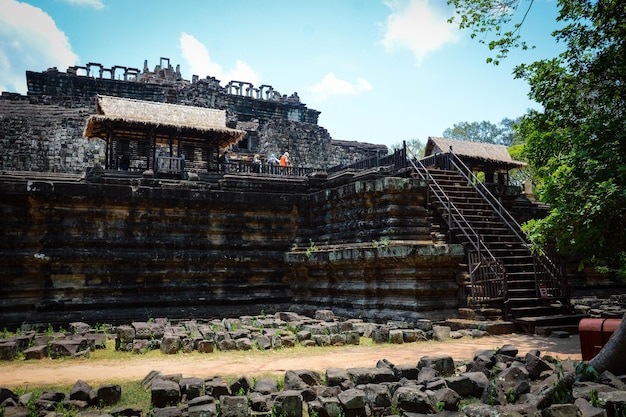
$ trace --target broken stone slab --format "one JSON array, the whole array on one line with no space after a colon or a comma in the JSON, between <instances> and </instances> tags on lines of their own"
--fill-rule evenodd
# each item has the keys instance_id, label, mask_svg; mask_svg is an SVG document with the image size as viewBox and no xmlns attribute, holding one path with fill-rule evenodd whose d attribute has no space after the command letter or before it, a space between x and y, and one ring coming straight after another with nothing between
<instances>
[{"instance_id":1,"label":"broken stone slab","mask_svg":"<svg viewBox=\"0 0 626 417\"><path fill-rule=\"evenodd\" d=\"M85 335L83 337L89 341L89 345L95 349L106 349L107 335L103 333L89 333Z\"/></svg>"},{"instance_id":2,"label":"broken stone slab","mask_svg":"<svg viewBox=\"0 0 626 417\"><path fill-rule=\"evenodd\" d=\"M250 378L245 376L241 376L233 381L229 386L229 391L234 395L244 395L252 391L254 386L254 382Z\"/></svg>"},{"instance_id":3,"label":"broken stone slab","mask_svg":"<svg viewBox=\"0 0 626 417\"><path fill-rule=\"evenodd\" d=\"M71 322L73 323L69 323L69 327L70 331L72 334L83 335L87 334L90 330L90 328L89 324L82 322Z\"/></svg>"},{"instance_id":4,"label":"broken stone slab","mask_svg":"<svg viewBox=\"0 0 626 417\"><path fill-rule=\"evenodd\" d=\"M541 417L575 417L581 415L579 408L574 404L553 404L548 407L542 410L541 411Z\"/></svg>"},{"instance_id":5,"label":"broken stone slab","mask_svg":"<svg viewBox=\"0 0 626 417\"><path fill-rule=\"evenodd\" d=\"M530 376L534 379L539 379L544 371L550 371L553 369L550 364L542 359L536 354L534 352L530 352L525 355L526 370L527 369Z\"/></svg>"},{"instance_id":6,"label":"broken stone slab","mask_svg":"<svg viewBox=\"0 0 626 417\"><path fill-rule=\"evenodd\" d=\"M210 340L203 339L198 341L197 346L197 351L201 353L212 353L214 350L215 345L213 341L211 340Z\"/></svg>"},{"instance_id":7,"label":"broken stone slab","mask_svg":"<svg viewBox=\"0 0 626 417\"><path fill-rule=\"evenodd\" d=\"M135 331L135 335L134 339L146 339L148 340L153 337L152 327L149 323L145 322L132 322L131 325Z\"/></svg>"},{"instance_id":8,"label":"broken stone slab","mask_svg":"<svg viewBox=\"0 0 626 417\"><path fill-rule=\"evenodd\" d=\"M418 384L425 384L433 380L438 377L439 377L440 373L435 368L428 366L424 366L418 369L418 374L416 380Z\"/></svg>"},{"instance_id":9,"label":"broken stone slab","mask_svg":"<svg viewBox=\"0 0 626 417\"><path fill-rule=\"evenodd\" d=\"M136 338L135 335L135 328L129 325L122 325L117 327L116 331L117 339L122 343L132 343L132 341Z\"/></svg>"},{"instance_id":10,"label":"broken stone slab","mask_svg":"<svg viewBox=\"0 0 626 417\"><path fill-rule=\"evenodd\" d=\"M392 398L392 406L405 412L425 414L429 414L434 413L436 400L434 397L429 395L425 392L421 391L418 387L405 386L397 389Z\"/></svg>"},{"instance_id":11,"label":"broken stone slab","mask_svg":"<svg viewBox=\"0 0 626 417\"><path fill-rule=\"evenodd\" d=\"M424 367L430 367L438 371L440 375L445 376L454 374L455 369L454 360L449 356L425 356L420 359L417 366L419 370Z\"/></svg>"},{"instance_id":12,"label":"broken stone slab","mask_svg":"<svg viewBox=\"0 0 626 417\"><path fill-rule=\"evenodd\" d=\"M194 377L188 377L186 378L181 378L179 382L180 389L182 397L188 401L200 397L204 395L204 381L202 378Z\"/></svg>"},{"instance_id":13,"label":"broken stone slab","mask_svg":"<svg viewBox=\"0 0 626 417\"><path fill-rule=\"evenodd\" d=\"M374 343L387 343L389 340L389 336L390 330L388 326L377 326L371 333L370 337Z\"/></svg>"},{"instance_id":14,"label":"broken stone slab","mask_svg":"<svg viewBox=\"0 0 626 417\"><path fill-rule=\"evenodd\" d=\"M253 342L247 337L242 337L244 338L239 338L235 339L235 341L236 349L242 351L247 351L252 350L253 346Z\"/></svg>"},{"instance_id":15,"label":"broken stone slab","mask_svg":"<svg viewBox=\"0 0 626 417\"><path fill-rule=\"evenodd\" d=\"M63 357L70 357L76 355L80 351L88 350L88 342L84 339L77 340L63 339L58 340L50 341L50 348L49 353L51 358L55 359Z\"/></svg>"},{"instance_id":16,"label":"broken stone slab","mask_svg":"<svg viewBox=\"0 0 626 417\"><path fill-rule=\"evenodd\" d=\"M276 379L264 377L257 380L253 389L257 392L265 395L274 393L278 391L278 384Z\"/></svg>"},{"instance_id":17,"label":"broken stone slab","mask_svg":"<svg viewBox=\"0 0 626 417\"><path fill-rule=\"evenodd\" d=\"M274 399L274 408L276 416L293 417L302 417L303 407L302 408L303 399L300 391L294 390L284 390L277 394Z\"/></svg>"},{"instance_id":18,"label":"broken stone slab","mask_svg":"<svg viewBox=\"0 0 626 417\"><path fill-rule=\"evenodd\" d=\"M451 330L450 326L433 326L432 330L433 334L433 340L438 341L444 341L450 339L451 335Z\"/></svg>"},{"instance_id":19,"label":"broken stone slab","mask_svg":"<svg viewBox=\"0 0 626 417\"><path fill-rule=\"evenodd\" d=\"M331 346L344 346L346 343L346 335L341 333L334 333L330 335L330 342L329 342Z\"/></svg>"},{"instance_id":20,"label":"broken stone slab","mask_svg":"<svg viewBox=\"0 0 626 417\"><path fill-rule=\"evenodd\" d=\"M220 417L249 417L249 408L248 401L247 397L243 396L219 396L220 408Z\"/></svg>"},{"instance_id":21,"label":"broken stone slab","mask_svg":"<svg viewBox=\"0 0 626 417\"><path fill-rule=\"evenodd\" d=\"M151 385L153 380L162 375L160 371L152 370L143 378L142 382L141 380L141 385L144 389L148 389Z\"/></svg>"},{"instance_id":22,"label":"broken stone slab","mask_svg":"<svg viewBox=\"0 0 626 417\"><path fill-rule=\"evenodd\" d=\"M582 398L578 398L573 402L578 408L584 417L607 417L606 410L601 408L595 407L588 401Z\"/></svg>"},{"instance_id":23,"label":"broken stone slab","mask_svg":"<svg viewBox=\"0 0 626 417\"><path fill-rule=\"evenodd\" d=\"M405 378L411 380L417 380L419 375L419 371L415 365L407 364L400 364L393 367L395 375L399 378Z\"/></svg>"},{"instance_id":24,"label":"broken stone slab","mask_svg":"<svg viewBox=\"0 0 626 417\"><path fill-rule=\"evenodd\" d=\"M48 355L48 346L46 345L43 345L39 346L34 346L23 351L25 359L26 360L36 359L35 360L46 358Z\"/></svg>"},{"instance_id":25,"label":"broken stone slab","mask_svg":"<svg viewBox=\"0 0 626 417\"><path fill-rule=\"evenodd\" d=\"M331 387L334 386L341 386L346 382L350 381L350 375L346 369L340 368L327 368L325 374L326 385Z\"/></svg>"},{"instance_id":26,"label":"broken stone slab","mask_svg":"<svg viewBox=\"0 0 626 417\"><path fill-rule=\"evenodd\" d=\"M151 402L155 407L162 408L171 405L178 404L181 396L179 384L174 381L157 378L152 381L151 388Z\"/></svg>"},{"instance_id":27,"label":"broken stone slab","mask_svg":"<svg viewBox=\"0 0 626 417\"><path fill-rule=\"evenodd\" d=\"M190 405L187 410L187 417L216 417L218 414L217 408L217 404L213 403L205 403L207 404Z\"/></svg>"},{"instance_id":28,"label":"broken stone slab","mask_svg":"<svg viewBox=\"0 0 626 417\"><path fill-rule=\"evenodd\" d=\"M218 398L222 396L227 396L231 395L231 392L228 383L219 376L213 376L215 377L205 378L205 394L210 396L214 398Z\"/></svg>"},{"instance_id":29,"label":"broken stone slab","mask_svg":"<svg viewBox=\"0 0 626 417\"><path fill-rule=\"evenodd\" d=\"M435 396L437 400L437 404L443 404L443 409L449 411L457 411L459 403L460 403L461 397L457 392L450 388L446 387L442 387L441 389L435 390Z\"/></svg>"},{"instance_id":30,"label":"broken stone slab","mask_svg":"<svg viewBox=\"0 0 626 417\"><path fill-rule=\"evenodd\" d=\"M0 342L0 360L14 360L17 354L17 342L13 341Z\"/></svg>"},{"instance_id":31,"label":"broken stone slab","mask_svg":"<svg viewBox=\"0 0 626 417\"><path fill-rule=\"evenodd\" d=\"M599 404L605 411L606 409L608 415L619 416L623 416L626 412L626 391L606 391L604 392L598 392L598 398Z\"/></svg>"},{"instance_id":32,"label":"broken stone slab","mask_svg":"<svg viewBox=\"0 0 626 417\"><path fill-rule=\"evenodd\" d=\"M391 394L388 386L381 384L366 384L363 390L368 405L373 409L382 409L391 407Z\"/></svg>"},{"instance_id":33,"label":"broken stone slab","mask_svg":"<svg viewBox=\"0 0 626 417\"><path fill-rule=\"evenodd\" d=\"M272 345L271 341L269 337L264 335L263 335L256 337L255 343L257 347L261 350L267 350L271 349Z\"/></svg>"},{"instance_id":34,"label":"broken stone slab","mask_svg":"<svg viewBox=\"0 0 626 417\"><path fill-rule=\"evenodd\" d=\"M133 342L132 352L136 354L141 354L146 353L149 349L150 351L150 341L147 339L134 339Z\"/></svg>"},{"instance_id":35,"label":"broken stone slab","mask_svg":"<svg viewBox=\"0 0 626 417\"><path fill-rule=\"evenodd\" d=\"M91 403L92 399L97 396L93 389L86 381L78 380L72 387L70 391L69 398L71 400L85 401Z\"/></svg>"},{"instance_id":36,"label":"broken stone slab","mask_svg":"<svg viewBox=\"0 0 626 417\"><path fill-rule=\"evenodd\" d=\"M475 385L473 381L466 375L456 376L448 377L444 378L445 382L448 387L456 392L463 397L467 397L473 395L475 391Z\"/></svg>"},{"instance_id":37,"label":"broken stone slab","mask_svg":"<svg viewBox=\"0 0 626 417\"><path fill-rule=\"evenodd\" d=\"M163 336L161 343L160 349L162 353L167 354L175 354L179 352L181 345L181 340L179 336L175 335L168 334Z\"/></svg>"},{"instance_id":38,"label":"broken stone slab","mask_svg":"<svg viewBox=\"0 0 626 417\"><path fill-rule=\"evenodd\" d=\"M160 408L155 408L151 410L152 414L152 417L183 417L183 413L181 409L175 406L170 406L166 407Z\"/></svg>"},{"instance_id":39,"label":"broken stone slab","mask_svg":"<svg viewBox=\"0 0 626 417\"><path fill-rule=\"evenodd\" d=\"M96 396L98 404L102 404L106 406L114 405L120 401L122 393L121 386L116 384L104 384L97 388L96 392Z\"/></svg>"},{"instance_id":40,"label":"broken stone slab","mask_svg":"<svg viewBox=\"0 0 626 417\"><path fill-rule=\"evenodd\" d=\"M335 316L333 311L331 310L318 310L316 311L315 312L314 317L316 320L320 320L328 322L334 321L335 320Z\"/></svg>"},{"instance_id":41,"label":"broken stone slab","mask_svg":"<svg viewBox=\"0 0 626 417\"><path fill-rule=\"evenodd\" d=\"M365 415L366 398L365 393L361 390L352 388L339 393L338 398L342 407L345 411L346 416Z\"/></svg>"}]
</instances>

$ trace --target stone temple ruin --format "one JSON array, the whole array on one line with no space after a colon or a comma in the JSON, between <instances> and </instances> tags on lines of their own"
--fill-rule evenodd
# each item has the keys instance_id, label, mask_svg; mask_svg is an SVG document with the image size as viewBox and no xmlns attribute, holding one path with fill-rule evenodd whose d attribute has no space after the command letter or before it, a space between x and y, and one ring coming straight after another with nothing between
<instances>
[{"instance_id":1,"label":"stone temple ruin","mask_svg":"<svg viewBox=\"0 0 626 417\"><path fill-rule=\"evenodd\" d=\"M107 68L97 63L90 63L85 66L71 67L64 73L52 68L43 72L26 71L28 94L24 96L5 92L0 100L0 111L3 117L0 145L5 150L0 157L0 169L78 173L106 158L103 143L90 141L83 137L84 122L94 111L95 97L101 95L158 103L176 104L225 111L226 127L244 131L246 135L232 147L236 157L246 160L257 153L265 160L273 153L279 155L288 150L294 166L306 168L325 168L347 164L373 156L383 156L387 154L386 146L356 142L333 140L327 130L317 124L320 112L306 107L295 93L290 96L282 95L271 86L262 85L257 88L248 83L232 81L222 88L219 80L212 77L200 78L195 75L191 81L183 79L177 67L173 69L167 58L161 58L160 63L150 72L146 61L143 70L119 66ZM124 152L125 141L116 144L118 155Z\"/></svg>"},{"instance_id":2,"label":"stone temple ruin","mask_svg":"<svg viewBox=\"0 0 626 417\"><path fill-rule=\"evenodd\" d=\"M327 131L316 124L319 112L307 108L295 94L286 97L270 87L232 81L224 88L213 78L184 80L164 57L154 71L91 64L66 71L27 72L28 96L4 93L0 101L0 234L0 313L4 326L18 326L24 323L121 322L157 317L182 318L228 317L285 311L309 314L321 309L332 309L337 315L375 321L394 320L410 322L487 314L517 321L525 330L534 331L540 321L536 316L559 317L566 312L571 290L609 287L613 284L585 274L569 275L569 283L553 261L530 253L517 223L545 212L545 208L522 195L508 183L508 171L516 164L498 148L481 155L473 146L431 137L428 147L433 151L422 161L407 157L405 148L388 155L385 146L332 140ZM287 171L255 170L249 158L256 153L265 158L287 151L291 154L293 169ZM220 169L219 153L228 146L233 152L228 171ZM479 185L470 174L481 169L494 184ZM128 154L130 161L123 167L117 164Z\"/></svg>"}]
</instances>

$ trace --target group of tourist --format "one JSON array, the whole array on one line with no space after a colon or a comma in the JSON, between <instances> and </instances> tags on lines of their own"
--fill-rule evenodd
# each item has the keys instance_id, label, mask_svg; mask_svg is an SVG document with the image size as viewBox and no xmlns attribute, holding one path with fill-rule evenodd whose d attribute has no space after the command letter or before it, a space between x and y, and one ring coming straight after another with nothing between
<instances>
[{"instance_id":1,"label":"group of tourist","mask_svg":"<svg viewBox=\"0 0 626 417\"><path fill-rule=\"evenodd\" d=\"M253 172L286 175L291 175L292 173L291 168L292 166L289 153L285 152L279 159L273 152L267 160L266 167L265 169L259 154L255 154L252 162L253 168ZM222 173L228 172L230 160L229 151L225 150L219 158L219 162Z\"/></svg>"}]
</instances>

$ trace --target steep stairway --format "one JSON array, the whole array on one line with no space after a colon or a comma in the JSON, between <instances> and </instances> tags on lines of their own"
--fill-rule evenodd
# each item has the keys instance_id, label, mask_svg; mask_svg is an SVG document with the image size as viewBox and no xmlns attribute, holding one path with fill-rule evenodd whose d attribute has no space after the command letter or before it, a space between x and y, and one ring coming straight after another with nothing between
<instances>
[{"instance_id":1,"label":"steep stairway","mask_svg":"<svg viewBox=\"0 0 626 417\"><path fill-rule=\"evenodd\" d=\"M488 278L471 278L468 303L474 308L501 308L506 319L518 323L525 332L549 334L552 330L564 330L575 333L580 316L569 314L569 302L566 286L557 269L548 259L533 254L516 226L495 210L505 210L491 203L473 187L459 171L428 168L428 177L431 187L429 195L429 207L448 227L448 238L461 244L467 249L470 275L482 275ZM485 264L494 264L486 270Z\"/></svg>"}]
</instances>

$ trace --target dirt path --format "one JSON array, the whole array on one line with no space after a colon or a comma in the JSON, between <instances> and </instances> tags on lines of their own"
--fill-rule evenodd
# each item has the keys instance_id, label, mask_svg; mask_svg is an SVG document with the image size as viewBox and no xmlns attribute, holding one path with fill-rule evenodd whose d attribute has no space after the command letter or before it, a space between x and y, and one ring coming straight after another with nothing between
<instances>
[{"instance_id":1,"label":"dirt path","mask_svg":"<svg viewBox=\"0 0 626 417\"><path fill-rule=\"evenodd\" d=\"M287 349L259 352L215 352L211 354L186 355L182 354L153 357L129 354L127 358L116 360L79 359L54 361L47 359L36 361L0 362L0 387L11 387L50 384L72 384L80 379L93 385L126 380L141 380L152 370L158 370L165 374L182 373L184 377L235 376L282 376L286 370L306 368L323 373L329 368L373 367L379 359L386 359L395 364L416 364L421 357L447 355L459 360L471 359L477 349L491 349L508 344L514 344L522 355L533 349L538 349L544 354L550 354L561 359L581 360L579 339L576 334L566 339L513 334L476 339L466 338L445 342L422 342L399 345L349 346L321 349Z\"/></svg>"}]
</instances>

